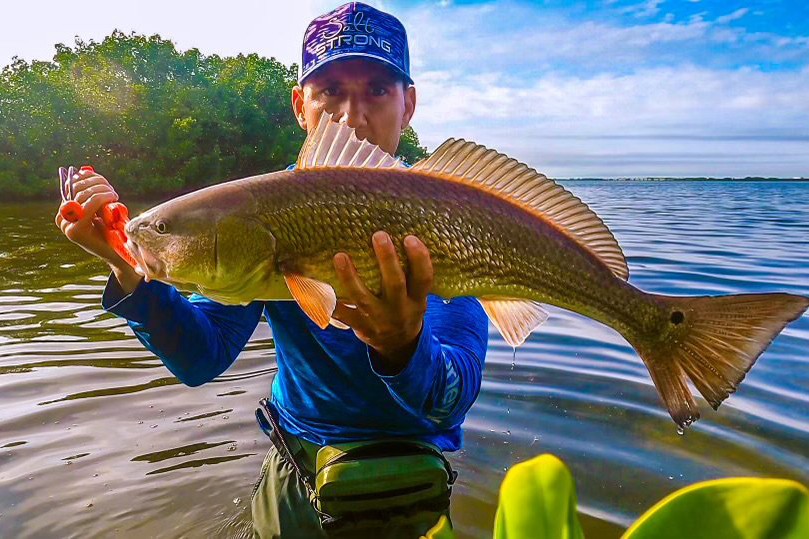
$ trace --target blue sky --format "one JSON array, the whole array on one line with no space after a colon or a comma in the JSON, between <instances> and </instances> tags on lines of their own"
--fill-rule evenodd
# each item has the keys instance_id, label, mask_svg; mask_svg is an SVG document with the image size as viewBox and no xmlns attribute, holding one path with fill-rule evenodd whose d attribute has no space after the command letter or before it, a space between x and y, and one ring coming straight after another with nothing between
<instances>
[{"instance_id":1,"label":"blue sky","mask_svg":"<svg viewBox=\"0 0 809 539\"><path fill-rule=\"evenodd\" d=\"M431 150L447 137L464 137L503 151L554 177L732 175L809 176L809 1L630 0L465 2L446 0L425 2L368 1L402 18L410 37L412 66L419 102L413 124ZM26 59L50 59L54 42L72 43L74 36L99 39L114 29L162 34L183 49L195 46L205 53L230 54L256 52L288 63L299 62L300 40L308 20L338 4L319 0L287 1L231 0L227 2L146 0L125 2L74 0L67 2L30 1L3 7L9 21L0 37L0 63L7 64L15 54Z\"/></svg>"}]
</instances>

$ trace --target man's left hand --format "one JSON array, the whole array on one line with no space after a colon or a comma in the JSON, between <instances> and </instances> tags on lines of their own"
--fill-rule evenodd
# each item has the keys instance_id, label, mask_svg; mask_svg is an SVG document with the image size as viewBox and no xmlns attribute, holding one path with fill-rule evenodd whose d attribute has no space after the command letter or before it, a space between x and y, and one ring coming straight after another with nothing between
<instances>
[{"instance_id":1,"label":"man's left hand","mask_svg":"<svg viewBox=\"0 0 809 539\"><path fill-rule=\"evenodd\" d=\"M381 274L381 292L379 296L374 295L365 287L348 255L344 253L337 253L333 260L336 272L346 296L337 299L337 305L332 317L351 327L358 338L377 353L372 355L373 367L382 375L394 375L404 369L415 350L422 327L427 295L432 287L433 271L429 253L425 245L417 238L411 235L404 238L404 247L409 263L409 275L406 277L400 265L397 253L389 235L381 230L373 235L372 241Z\"/></svg>"}]
</instances>

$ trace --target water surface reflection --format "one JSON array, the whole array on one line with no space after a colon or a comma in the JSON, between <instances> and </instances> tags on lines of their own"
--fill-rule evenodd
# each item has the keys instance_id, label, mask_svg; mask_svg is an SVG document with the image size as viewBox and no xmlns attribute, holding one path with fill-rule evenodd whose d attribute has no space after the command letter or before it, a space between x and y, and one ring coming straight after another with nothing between
<instances>
[{"instance_id":1,"label":"water surface reflection","mask_svg":"<svg viewBox=\"0 0 809 539\"><path fill-rule=\"evenodd\" d=\"M241 537L249 532L249 495L269 443L253 424L254 403L268 392L275 366L270 330L262 323L235 365L216 381L198 388L185 388L134 338L124 322L100 310L100 296L106 277L102 266L62 239L52 223L53 204L0 205L0 537L124 536L129 537ZM551 452L566 460L576 480L585 529L591 537L617 537L623 527L658 499L689 482L735 475L781 476L809 483L809 356L809 320L806 316L790 326L760 359L739 390L716 414L702 401L703 419L681 437L659 403L645 368L623 339L612 330L571 313L552 308L552 318L514 355L492 329L482 391L464 426L465 447L452 458L461 475L453 498L453 520L464 538L489 536L499 483L507 466L540 453ZM632 282L648 291L681 295L779 291L809 295L809 183L573 182L567 186L605 218L627 254Z\"/></svg>"}]
</instances>

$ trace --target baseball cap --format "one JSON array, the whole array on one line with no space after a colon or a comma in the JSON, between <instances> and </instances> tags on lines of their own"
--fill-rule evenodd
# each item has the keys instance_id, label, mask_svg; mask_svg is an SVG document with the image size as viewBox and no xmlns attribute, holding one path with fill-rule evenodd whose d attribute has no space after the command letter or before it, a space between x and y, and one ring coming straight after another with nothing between
<instances>
[{"instance_id":1,"label":"baseball cap","mask_svg":"<svg viewBox=\"0 0 809 539\"><path fill-rule=\"evenodd\" d=\"M391 70L403 76L409 84L413 84L409 71L409 54L406 32L403 25L396 17L360 2L350 2L314 19L309 25L303 38L302 60L299 83L303 83L304 79L321 67L332 61L350 57L360 57L383 63Z\"/></svg>"}]
</instances>

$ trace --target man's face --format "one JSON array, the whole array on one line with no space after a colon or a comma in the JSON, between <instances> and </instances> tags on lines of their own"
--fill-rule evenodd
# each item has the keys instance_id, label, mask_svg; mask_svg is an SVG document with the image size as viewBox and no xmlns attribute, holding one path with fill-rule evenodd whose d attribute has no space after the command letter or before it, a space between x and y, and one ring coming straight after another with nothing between
<instances>
[{"instance_id":1,"label":"man's face","mask_svg":"<svg viewBox=\"0 0 809 539\"><path fill-rule=\"evenodd\" d=\"M304 82L303 87L298 86L293 89L292 96L293 107L300 126L308 131L315 128L323 110L334 115L335 119L355 129L358 139L366 139L393 155L397 148L401 131L408 126L415 107L415 87L406 87L391 71L379 63L363 59L350 59L329 63L309 76Z\"/></svg>"}]
</instances>

